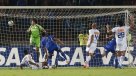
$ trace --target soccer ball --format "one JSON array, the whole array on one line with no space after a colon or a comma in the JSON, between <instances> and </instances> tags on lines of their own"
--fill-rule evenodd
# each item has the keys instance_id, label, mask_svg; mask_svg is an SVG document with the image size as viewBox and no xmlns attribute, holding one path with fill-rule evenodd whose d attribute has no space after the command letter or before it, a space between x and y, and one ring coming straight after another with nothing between
<instances>
[{"instance_id":1,"label":"soccer ball","mask_svg":"<svg viewBox=\"0 0 136 76\"><path fill-rule=\"evenodd\" d=\"M14 23L11 19L9 22L8 20L8 25L11 26L15 25L14 24Z\"/></svg>"}]
</instances>

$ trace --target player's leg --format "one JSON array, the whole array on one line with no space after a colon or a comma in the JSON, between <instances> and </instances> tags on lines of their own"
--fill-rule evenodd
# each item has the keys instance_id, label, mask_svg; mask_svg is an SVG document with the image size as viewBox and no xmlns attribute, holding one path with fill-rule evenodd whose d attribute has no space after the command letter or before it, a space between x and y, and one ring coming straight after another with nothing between
<instances>
[{"instance_id":1,"label":"player's leg","mask_svg":"<svg viewBox=\"0 0 136 76\"><path fill-rule=\"evenodd\" d=\"M88 68L86 67L90 65L87 65L87 61L91 60L90 59L89 53L90 47L86 47L86 56L84 64L84 68Z\"/></svg>"},{"instance_id":2,"label":"player's leg","mask_svg":"<svg viewBox=\"0 0 136 76\"><path fill-rule=\"evenodd\" d=\"M47 60L49 68L52 68L52 60L53 52L49 52L48 60Z\"/></svg>"},{"instance_id":3,"label":"player's leg","mask_svg":"<svg viewBox=\"0 0 136 76\"><path fill-rule=\"evenodd\" d=\"M30 53L32 56L33 58L33 53L34 49L33 48L35 45L35 39L32 37L30 37L30 44L29 49Z\"/></svg>"},{"instance_id":4,"label":"player's leg","mask_svg":"<svg viewBox=\"0 0 136 76\"><path fill-rule=\"evenodd\" d=\"M119 65L118 60L118 55L116 50L115 52L113 52L115 65L115 68L118 68L118 63Z\"/></svg>"},{"instance_id":5,"label":"player's leg","mask_svg":"<svg viewBox=\"0 0 136 76\"><path fill-rule=\"evenodd\" d=\"M116 44L116 53L118 65L116 65L118 69L119 66L120 68L121 62L120 63L121 54L120 50L122 46L120 44Z\"/></svg>"},{"instance_id":6,"label":"player's leg","mask_svg":"<svg viewBox=\"0 0 136 76\"><path fill-rule=\"evenodd\" d=\"M57 51L58 56L59 54L60 53L66 61L68 64L69 62L69 61L66 57L65 53L60 49L62 48L58 48L54 51Z\"/></svg>"},{"instance_id":7,"label":"player's leg","mask_svg":"<svg viewBox=\"0 0 136 76\"><path fill-rule=\"evenodd\" d=\"M39 47L36 47L36 52L37 56L36 54L37 58L36 56L37 60L35 61L39 62L39 58L40 54L39 51Z\"/></svg>"},{"instance_id":8,"label":"player's leg","mask_svg":"<svg viewBox=\"0 0 136 76\"><path fill-rule=\"evenodd\" d=\"M119 68L122 68L123 67L122 64L124 60L125 56L125 51L120 51L120 57L119 64Z\"/></svg>"},{"instance_id":9,"label":"player's leg","mask_svg":"<svg viewBox=\"0 0 136 76\"><path fill-rule=\"evenodd\" d=\"M118 68L119 66L120 60L119 62L120 58L120 54L119 51L116 51L115 57L114 60L115 68Z\"/></svg>"},{"instance_id":10,"label":"player's leg","mask_svg":"<svg viewBox=\"0 0 136 76\"><path fill-rule=\"evenodd\" d=\"M123 67L122 64L124 60L125 56L126 48L127 50L127 45L123 44L122 45L120 48L120 58L119 63L120 61L119 66L121 69Z\"/></svg>"},{"instance_id":11,"label":"player's leg","mask_svg":"<svg viewBox=\"0 0 136 76\"><path fill-rule=\"evenodd\" d=\"M102 57L106 56L107 58L107 55L110 51L106 48L104 48L104 52L102 53Z\"/></svg>"},{"instance_id":12,"label":"player's leg","mask_svg":"<svg viewBox=\"0 0 136 76\"><path fill-rule=\"evenodd\" d=\"M85 65L85 68L89 68L89 62L93 56L93 52L87 52L87 54L85 63L84 67ZM88 50L91 51L93 50Z\"/></svg>"},{"instance_id":13,"label":"player's leg","mask_svg":"<svg viewBox=\"0 0 136 76\"><path fill-rule=\"evenodd\" d=\"M30 68L33 70L39 69L40 68L34 65L30 65Z\"/></svg>"},{"instance_id":14,"label":"player's leg","mask_svg":"<svg viewBox=\"0 0 136 76\"><path fill-rule=\"evenodd\" d=\"M123 57L122 54L123 56L122 51L118 51L117 53L118 65L119 63L118 68L122 68L122 64L124 59L124 55Z\"/></svg>"},{"instance_id":15,"label":"player's leg","mask_svg":"<svg viewBox=\"0 0 136 76\"><path fill-rule=\"evenodd\" d=\"M25 56L24 56L20 64L20 67L22 70L24 65L28 65L27 61L26 60Z\"/></svg>"},{"instance_id":16,"label":"player's leg","mask_svg":"<svg viewBox=\"0 0 136 76\"><path fill-rule=\"evenodd\" d=\"M35 39L36 41L35 45L36 43L36 48L37 58L37 62L39 62L39 58L40 54L39 50L40 44L40 37L39 37Z\"/></svg>"},{"instance_id":17,"label":"player's leg","mask_svg":"<svg viewBox=\"0 0 136 76\"><path fill-rule=\"evenodd\" d=\"M57 53L61 53L61 54L66 61L67 59L65 53L61 51L63 50L59 49L55 51L59 52Z\"/></svg>"},{"instance_id":18,"label":"player's leg","mask_svg":"<svg viewBox=\"0 0 136 76\"><path fill-rule=\"evenodd\" d=\"M122 67L121 60L121 51L117 51L117 55L118 63L119 63L118 68L121 68Z\"/></svg>"},{"instance_id":19,"label":"player's leg","mask_svg":"<svg viewBox=\"0 0 136 76\"><path fill-rule=\"evenodd\" d=\"M98 45L95 44L91 44L91 46L86 48L87 55L86 58L85 65L87 69L89 66L89 62L93 56L94 54L95 49L96 51L96 46Z\"/></svg>"},{"instance_id":20,"label":"player's leg","mask_svg":"<svg viewBox=\"0 0 136 76\"><path fill-rule=\"evenodd\" d=\"M58 66L58 56L60 52L63 57L64 57L64 55L66 54L62 53L62 51L57 48L55 49L54 49L57 53L55 61L55 66L54 64L53 68L57 68Z\"/></svg>"},{"instance_id":21,"label":"player's leg","mask_svg":"<svg viewBox=\"0 0 136 76\"><path fill-rule=\"evenodd\" d=\"M36 54L37 58L36 56L37 59L36 62L39 62L39 53L40 55L39 51L40 43L38 43L38 39L36 38L30 37L30 53L33 55L32 51L33 53L33 46L37 47L36 48L36 50L37 56ZM40 39L40 38L39 37L39 39Z\"/></svg>"},{"instance_id":22,"label":"player's leg","mask_svg":"<svg viewBox=\"0 0 136 76\"><path fill-rule=\"evenodd\" d=\"M42 62L42 66L48 66L48 65L47 61L43 61L45 62Z\"/></svg>"},{"instance_id":23,"label":"player's leg","mask_svg":"<svg viewBox=\"0 0 136 76\"><path fill-rule=\"evenodd\" d=\"M48 64L45 60L43 63L42 61L42 68L44 69L48 69L49 67L48 68Z\"/></svg>"},{"instance_id":24,"label":"player's leg","mask_svg":"<svg viewBox=\"0 0 136 76\"><path fill-rule=\"evenodd\" d=\"M57 53L55 61L55 65L53 65L53 68L57 68L58 66L58 58L59 52L56 50L55 50Z\"/></svg>"},{"instance_id":25,"label":"player's leg","mask_svg":"<svg viewBox=\"0 0 136 76\"><path fill-rule=\"evenodd\" d=\"M108 52L111 52L113 54L114 58L114 64L115 68L118 68L118 60L117 55L118 51L114 51L116 50L112 48L113 49L109 49ZM108 53L107 52L107 54L108 54Z\"/></svg>"},{"instance_id":26,"label":"player's leg","mask_svg":"<svg viewBox=\"0 0 136 76\"><path fill-rule=\"evenodd\" d=\"M35 45L34 42L34 38L32 37L30 37L30 48L29 49L31 54L33 51L33 46Z\"/></svg>"}]
</instances>

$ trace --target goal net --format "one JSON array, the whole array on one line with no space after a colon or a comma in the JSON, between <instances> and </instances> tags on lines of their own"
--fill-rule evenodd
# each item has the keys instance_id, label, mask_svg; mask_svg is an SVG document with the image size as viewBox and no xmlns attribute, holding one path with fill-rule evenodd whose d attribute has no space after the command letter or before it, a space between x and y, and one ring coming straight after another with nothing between
<instances>
[{"instance_id":1,"label":"goal net","mask_svg":"<svg viewBox=\"0 0 136 76\"><path fill-rule=\"evenodd\" d=\"M67 65L61 56L62 55L58 55L58 58L55 51L54 53L53 60L53 65L56 57L58 61L59 66L78 66L82 66L84 63L86 54L85 49L86 44L80 45L81 40L86 42L87 38L88 30L91 29L89 26L90 23L97 23L97 27L101 34L99 40L98 44L98 48L95 52L95 54L93 58L92 58L90 62L90 66L95 66L99 67L104 66L113 66L114 64L114 57L112 53L108 53L107 58L106 56L102 58L98 55L104 52L104 45L106 45L110 39L106 38L106 29L105 27L107 24L113 28L113 27L118 26L116 22L120 19L124 20L125 24L129 26L129 15L132 14L135 16L135 6L134 8L130 7L101 7L6 7L0 8L0 66L4 67L8 66L9 67L14 67L19 66L22 59L24 55L23 52L24 49L29 49L29 41L30 37L27 33L26 31L29 27L31 23L30 22L31 19L34 18L38 20L38 24L45 28L45 29L48 33L49 34L53 35L57 38L64 42L64 45L61 45L61 50L65 52L67 57L70 61L71 62ZM130 30L128 37L130 40L128 43L128 47L127 51L125 55L126 59L123 63L123 64L128 66L129 64L134 65L136 64L135 55L136 57L134 46L136 46L136 40L135 30L131 31ZM40 61L43 61L44 53L46 53L41 50L40 51ZM13 26L9 26L7 22L11 20L15 23L14 24ZM34 59L36 59L36 55L35 51L33 51L34 55ZM80 34L84 35L83 37L79 37Z\"/></svg>"}]
</instances>

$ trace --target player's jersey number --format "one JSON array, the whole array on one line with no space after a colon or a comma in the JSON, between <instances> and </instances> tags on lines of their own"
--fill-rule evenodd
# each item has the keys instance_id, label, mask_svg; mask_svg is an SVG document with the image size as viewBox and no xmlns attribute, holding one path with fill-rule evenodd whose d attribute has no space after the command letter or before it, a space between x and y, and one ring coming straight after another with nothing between
<instances>
[{"instance_id":1,"label":"player's jersey number","mask_svg":"<svg viewBox=\"0 0 136 76\"><path fill-rule=\"evenodd\" d=\"M99 35L97 34L94 35L96 39L97 41L99 39Z\"/></svg>"}]
</instances>

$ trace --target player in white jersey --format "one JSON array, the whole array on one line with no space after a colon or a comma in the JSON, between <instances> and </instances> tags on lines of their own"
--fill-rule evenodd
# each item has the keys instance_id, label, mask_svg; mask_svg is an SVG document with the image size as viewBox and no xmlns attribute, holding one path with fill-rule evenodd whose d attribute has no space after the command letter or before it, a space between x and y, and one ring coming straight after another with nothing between
<instances>
[{"instance_id":1,"label":"player in white jersey","mask_svg":"<svg viewBox=\"0 0 136 76\"><path fill-rule=\"evenodd\" d=\"M44 69L49 67L45 67L47 66L47 62L44 62L46 61L39 63L41 62L37 63L32 59L31 53L30 55L26 49L24 52L25 55L21 62L20 68L23 69L23 65L26 65L33 69Z\"/></svg>"},{"instance_id":2,"label":"player in white jersey","mask_svg":"<svg viewBox=\"0 0 136 76\"><path fill-rule=\"evenodd\" d=\"M91 56L92 58L95 50L96 50L97 46L97 42L99 38L100 33L99 30L96 29L96 23L93 23L91 26L92 29L89 30L89 36L86 48L86 53L87 51L88 56L86 56L86 60L84 66L85 68L89 68L89 61L91 60ZM89 25L90 25L90 24L89 23Z\"/></svg>"},{"instance_id":3,"label":"player in white jersey","mask_svg":"<svg viewBox=\"0 0 136 76\"><path fill-rule=\"evenodd\" d=\"M124 59L125 52L127 48L127 34L129 30L130 27L131 29L134 25L134 19L131 15L130 17L130 25L131 26L125 25L124 21L120 20L118 21L118 25L120 26L116 27L115 27L111 30L107 29L107 32L111 33L109 32L111 32L115 33L116 43L116 49L118 58L119 68L122 68L122 64ZM108 25L107 28L109 28Z\"/></svg>"}]
</instances>

